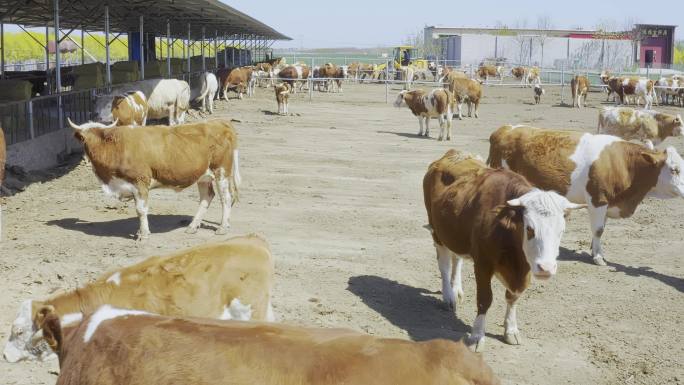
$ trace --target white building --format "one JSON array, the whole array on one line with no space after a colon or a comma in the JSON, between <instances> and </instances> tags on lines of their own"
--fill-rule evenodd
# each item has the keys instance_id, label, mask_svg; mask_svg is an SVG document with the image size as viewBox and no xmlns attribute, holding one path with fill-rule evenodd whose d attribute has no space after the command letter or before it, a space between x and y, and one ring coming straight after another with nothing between
<instances>
[{"instance_id":1,"label":"white building","mask_svg":"<svg viewBox=\"0 0 684 385\"><path fill-rule=\"evenodd\" d=\"M425 39L426 47L433 47L440 61L447 60L450 65L477 65L485 60L503 62L510 64L531 65L559 68L563 65L567 68L609 68L619 70L634 66L634 44L629 33L608 33L597 31L573 30L541 30L536 29L454 28L433 27L425 27Z\"/></svg>"}]
</instances>

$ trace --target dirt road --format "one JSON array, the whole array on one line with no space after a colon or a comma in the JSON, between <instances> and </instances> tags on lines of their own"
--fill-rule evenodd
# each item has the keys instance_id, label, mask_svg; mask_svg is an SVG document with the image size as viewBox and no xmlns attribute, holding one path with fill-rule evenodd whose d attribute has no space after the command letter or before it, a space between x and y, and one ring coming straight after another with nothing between
<instances>
[{"instance_id":1,"label":"dirt road","mask_svg":"<svg viewBox=\"0 0 684 385\"><path fill-rule=\"evenodd\" d=\"M453 314L442 305L438 270L422 199L422 178L428 164L452 147L487 156L489 132L506 123L528 123L545 127L595 131L597 110L606 95L590 93L589 107L581 111L558 105L558 89L548 89L541 105L532 105L532 89L486 88L479 119L456 120L452 143L435 141L437 122L433 122L432 140L415 137L419 124L406 108L398 110L385 102L385 87L377 85L349 85L342 94L315 94L313 104L304 93L291 97L289 117L277 116L273 90L258 89L255 98L218 103L216 117L238 120L242 177L241 202L233 211L231 236L255 231L268 237L276 260L275 312L281 321L297 324L348 327L376 335L422 340L437 337L457 339L468 333L476 312L474 278L469 262L464 271L465 300ZM535 282L521 298L518 315L524 344L512 347L502 342L505 303L503 286L494 282L495 299L487 319L488 338L484 357L506 384L667 384L684 382L684 317L683 202L647 199L632 219L608 222L603 244L609 267L594 266L588 253L590 238L586 211L575 212L569 220L557 276L547 282ZM220 215L218 205L210 207L205 228L195 235L186 235L183 230L196 210L198 195L194 187L181 193L154 191L150 198L151 239L139 245L132 239L138 225L133 204L121 205L105 199L89 166L77 164L62 177L30 185L25 191L5 199L4 240L0 246L0 338L4 344L20 300L44 297L58 288L71 289L114 268L193 245L223 239L212 232ZM58 362L9 364L0 361L0 384L54 384ZM684 154L684 140L667 140ZM390 102L398 91L391 90Z\"/></svg>"}]
</instances>

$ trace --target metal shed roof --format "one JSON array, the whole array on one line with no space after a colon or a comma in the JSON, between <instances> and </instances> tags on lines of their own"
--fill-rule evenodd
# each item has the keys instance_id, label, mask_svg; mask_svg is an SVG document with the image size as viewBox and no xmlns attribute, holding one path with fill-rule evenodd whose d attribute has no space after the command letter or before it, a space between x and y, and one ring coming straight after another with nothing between
<instances>
[{"instance_id":1,"label":"metal shed roof","mask_svg":"<svg viewBox=\"0 0 684 385\"><path fill-rule=\"evenodd\" d=\"M207 37L213 37L217 32L219 36L234 35L252 35L256 38L275 40L291 40L291 39L263 23L217 0L118 0L114 1L102 0L93 1L87 0L59 0L60 28L65 29L86 29L92 31L104 31L104 6L109 6L111 32L122 33L139 30L139 16L144 16L145 31L161 36L166 34L166 20L170 20L172 38L187 38L189 22L193 40L201 37L203 26ZM0 2L0 20L5 23L18 24L34 27L53 25L53 0L15 0Z\"/></svg>"}]
</instances>

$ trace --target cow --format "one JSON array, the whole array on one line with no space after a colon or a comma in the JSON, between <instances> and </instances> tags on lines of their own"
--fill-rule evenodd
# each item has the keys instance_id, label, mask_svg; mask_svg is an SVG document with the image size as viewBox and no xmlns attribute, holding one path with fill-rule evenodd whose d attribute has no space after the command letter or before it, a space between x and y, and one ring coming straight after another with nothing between
<instances>
[{"instance_id":1,"label":"cow","mask_svg":"<svg viewBox=\"0 0 684 385\"><path fill-rule=\"evenodd\" d=\"M114 120L111 114L114 96L123 94L130 91L139 91L146 96L148 109L147 116L147 120L168 118L169 125L182 124L185 120L185 114L189 108L191 92L190 87L187 82L175 79L151 79L126 85L113 89L111 95L105 95L97 98L95 106L96 118L102 121L106 121L113 122Z\"/></svg>"},{"instance_id":2,"label":"cow","mask_svg":"<svg viewBox=\"0 0 684 385\"><path fill-rule=\"evenodd\" d=\"M4 180L6 157L6 144L2 127L0 127L0 193L2 190L2 185ZM0 202L0 241L2 241L2 202Z\"/></svg>"},{"instance_id":3,"label":"cow","mask_svg":"<svg viewBox=\"0 0 684 385\"><path fill-rule=\"evenodd\" d=\"M480 79L484 79L487 84L490 77L498 77L501 83L503 80L503 67L501 66L485 65L481 65L478 69L477 75Z\"/></svg>"},{"instance_id":4,"label":"cow","mask_svg":"<svg viewBox=\"0 0 684 385\"><path fill-rule=\"evenodd\" d=\"M571 203L564 197L552 191L544 191L533 187L521 176L511 171L488 168L479 158L452 149L430 165L423 181L424 200L442 279L442 296L447 305L454 309L456 300L463 297L461 278L462 258L473 260L477 292L477 314L468 343L474 345L476 351L483 351L485 339L485 315L492 302L491 279L496 275L506 288L507 309L504 325L504 340L510 344L519 344L521 340L517 326L516 311L516 301L529 284L531 276L543 280L556 274L560 242L565 226L564 215L566 210L578 209L584 206Z\"/></svg>"},{"instance_id":5,"label":"cow","mask_svg":"<svg viewBox=\"0 0 684 385\"><path fill-rule=\"evenodd\" d=\"M345 69L334 64L330 63L326 63L326 64L320 67L318 72L318 76L314 73L314 78L323 78L322 84L323 84L326 92L334 91L334 86L336 83L340 92L342 91L342 79L346 78L346 73ZM319 91L320 89L320 82L319 84ZM331 79L335 79L334 81Z\"/></svg>"},{"instance_id":6,"label":"cow","mask_svg":"<svg viewBox=\"0 0 684 385\"><path fill-rule=\"evenodd\" d=\"M130 91L124 94L115 96L112 102L112 111L111 109L112 118L121 126L145 126L149 107L145 95L140 91Z\"/></svg>"},{"instance_id":7,"label":"cow","mask_svg":"<svg viewBox=\"0 0 684 385\"><path fill-rule=\"evenodd\" d=\"M527 69L526 80L527 86L528 84L531 88L533 84L537 84L541 83L540 70L538 67L531 67Z\"/></svg>"},{"instance_id":8,"label":"cow","mask_svg":"<svg viewBox=\"0 0 684 385\"><path fill-rule=\"evenodd\" d=\"M127 126L115 127L115 123L109 126L93 122L77 125L68 119L76 138L81 142L105 193L122 200L134 198L140 225L137 238L144 241L150 234L147 216L149 209L149 190L160 187L169 188L179 191L197 183L200 196L200 203L197 213L185 232L196 233L215 194L212 183L216 181L216 189L222 205L222 220L215 233L222 236L228 232L231 207L238 199L238 188L240 181L236 132L229 122L216 120L182 125L174 127L150 126L135 128Z\"/></svg>"},{"instance_id":9,"label":"cow","mask_svg":"<svg viewBox=\"0 0 684 385\"><path fill-rule=\"evenodd\" d=\"M289 84L292 90L292 93L296 93L298 88L301 92L305 81L309 78L310 70L308 66L304 65L291 65L284 68L278 73L278 77L280 81L283 81ZM297 83L300 83L298 87L297 88Z\"/></svg>"},{"instance_id":10,"label":"cow","mask_svg":"<svg viewBox=\"0 0 684 385\"><path fill-rule=\"evenodd\" d=\"M452 71L446 80L448 84L447 88L453 93L454 100L457 105L458 115L459 119L463 119L462 110L462 104L466 101L468 104L468 116L471 117L474 109L474 114L475 118L478 118L478 111L480 100L482 96L482 87L480 82L458 75L458 71Z\"/></svg>"},{"instance_id":11,"label":"cow","mask_svg":"<svg viewBox=\"0 0 684 385\"><path fill-rule=\"evenodd\" d=\"M235 385L319 385L367 384L386 385L434 384L497 385L501 383L480 356L469 351L462 343L442 339L420 342L371 336L347 329L311 328L270 323L216 320L197 318L171 317L109 306L104 306L67 332L60 327L59 318L47 307L42 308L36 322L48 344L59 356L60 370L56 385L144 385L189 384L220 385L229 383Z\"/></svg>"},{"instance_id":12,"label":"cow","mask_svg":"<svg viewBox=\"0 0 684 385\"><path fill-rule=\"evenodd\" d=\"M255 70L258 74L257 79L267 79L266 86L271 86L275 85L274 76L274 66L270 63L266 62L262 62L255 65ZM264 87L263 83L260 83L259 86Z\"/></svg>"},{"instance_id":13,"label":"cow","mask_svg":"<svg viewBox=\"0 0 684 385\"><path fill-rule=\"evenodd\" d=\"M673 136L681 136L684 130L684 125L681 115L676 115L664 113L660 113L652 110L637 110L626 107L604 107L599 113L597 133L617 136L627 140L632 140L637 139L645 143L648 148L653 149L668 137Z\"/></svg>"},{"instance_id":14,"label":"cow","mask_svg":"<svg viewBox=\"0 0 684 385\"><path fill-rule=\"evenodd\" d=\"M200 76L200 81L199 88L196 89L196 94L193 94L193 101L201 103L201 111L213 114L214 106L214 100L217 96L219 85L216 75L210 72L206 72Z\"/></svg>"},{"instance_id":15,"label":"cow","mask_svg":"<svg viewBox=\"0 0 684 385\"><path fill-rule=\"evenodd\" d=\"M669 198L684 197L684 178L680 175L684 165L684 161L672 146L662 151L654 151L638 144L627 142L614 136L575 132L539 129L527 126L516 126L506 125L497 130L490 136L490 150L488 162L491 167L505 167L520 174L539 188L557 191L574 203L588 205L592 236L591 250L594 263L598 265L606 265L600 241L606 225L606 218L626 218L631 216L645 197Z\"/></svg>"},{"instance_id":16,"label":"cow","mask_svg":"<svg viewBox=\"0 0 684 385\"><path fill-rule=\"evenodd\" d=\"M289 95L291 91L291 88L289 84L284 82L278 84L274 87L276 99L278 107L278 115L287 115L289 112Z\"/></svg>"},{"instance_id":17,"label":"cow","mask_svg":"<svg viewBox=\"0 0 684 385\"><path fill-rule=\"evenodd\" d=\"M87 315L106 305L173 316L187 316L226 319L275 321L270 299L273 286L274 267L269 246L260 236L251 235L235 237L223 242L199 246L168 255L151 257L137 264L108 272L96 280L74 290L59 293L45 300L25 300L21 304L16 318L13 322L9 339L4 349L4 358L9 362L28 360L45 361L53 356L51 351L34 340L40 340L35 323L41 308L48 307L58 316L63 328L73 328Z\"/></svg>"},{"instance_id":18,"label":"cow","mask_svg":"<svg viewBox=\"0 0 684 385\"><path fill-rule=\"evenodd\" d=\"M403 82L403 90L409 90L411 89L415 74L415 69L410 66L404 66L399 69L397 73L399 77Z\"/></svg>"},{"instance_id":19,"label":"cow","mask_svg":"<svg viewBox=\"0 0 684 385\"><path fill-rule=\"evenodd\" d=\"M620 104L626 104L628 97L633 97L635 104L639 105L640 99L644 98L645 109L650 109L655 98L654 83L652 80L644 78L630 77L626 78L618 77L612 77L608 80L610 89L620 97ZM618 100L616 96L616 104L618 104Z\"/></svg>"},{"instance_id":20,"label":"cow","mask_svg":"<svg viewBox=\"0 0 684 385\"><path fill-rule=\"evenodd\" d=\"M545 90L542 88L541 84L535 84L534 87L534 94L535 104L539 104L541 99L541 96L545 94Z\"/></svg>"},{"instance_id":21,"label":"cow","mask_svg":"<svg viewBox=\"0 0 684 385\"><path fill-rule=\"evenodd\" d=\"M398 108L405 104L419 120L419 131L418 136L424 135L429 138L429 123L431 118L438 117L440 126L440 133L439 140L442 141L446 136L446 141L451 139L452 115L453 96L451 92L442 88L432 90L429 94L422 90L408 91L404 90L399 93L393 105Z\"/></svg>"},{"instance_id":22,"label":"cow","mask_svg":"<svg viewBox=\"0 0 684 385\"><path fill-rule=\"evenodd\" d=\"M674 77L668 78L664 78L664 77L655 82L656 92L657 97L656 100L659 100L663 104L668 104L670 96L672 96L673 104L675 104L674 100L678 95L679 90L684 86L684 81Z\"/></svg>"},{"instance_id":23,"label":"cow","mask_svg":"<svg viewBox=\"0 0 684 385\"><path fill-rule=\"evenodd\" d=\"M573 103L572 107L575 107L576 104L578 108L586 107L586 100L589 90L590 85L589 81L587 77L583 75L575 75L571 80L571 90Z\"/></svg>"},{"instance_id":24,"label":"cow","mask_svg":"<svg viewBox=\"0 0 684 385\"><path fill-rule=\"evenodd\" d=\"M515 79L519 80L521 85L524 85L526 81L526 77L528 69L526 67L518 66L511 69L511 74Z\"/></svg>"},{"instance_id":25,"label":"cow","mask_svg":"<svg viewBox=\"0 0 684 385\"><path fill-rule=\"evenodd\" d=\"M218 72L221 86L223 92L224 100L228 101L227 91L232 90L237 93L239 99L243 99L243 94L246 93L251 97L252 79L252 75L253 69L250 67L237 67L239 68L223 69Z\"/></svg>"},{"instance_id":26,"label":"cow","mask_svg":"<svg viewBox=\"0 0 684 385\"><path fill-rule=\"evenodd\" d=\"M600 78L602 82L606 87L605 89L607 93L607 97L606 101L608 102L610 100L610 96L616 92L613 89L610 84L610 80L612 77L609 71L605 70L603 70L600 74ZM615 95L613 95L613 96L615 100Z\"/></svg>"}]
</instances>

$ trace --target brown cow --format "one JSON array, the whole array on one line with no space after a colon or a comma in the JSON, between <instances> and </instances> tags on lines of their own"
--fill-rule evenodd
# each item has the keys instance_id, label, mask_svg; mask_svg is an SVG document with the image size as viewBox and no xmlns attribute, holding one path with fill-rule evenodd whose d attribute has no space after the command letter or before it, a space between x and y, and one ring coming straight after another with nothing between
<instances>
[{"instance_id":1,"label":"brown cow","mask_svg":"<svg viewBox=\"0 0 684 385\"><path fill-rule=\"evenodd\" d=\"M652 149L668 137L673 136L681 136L684 131L684 123L680 114L676 115L664 113L660 113L652 110L637 110L627 107L605 107L599 112L598 129L598 133L618 136L626 140L630 140L637 139L645 143L648 148Z\"/></svg>"},{"instance_id":2,"label":"brown cow","mask_svg":"<svg viewBox=\"0 0 684 385\"><path fill-rule=\"evenodd\" d=\"M684 179L680 173L684 168L684 161L672 146L663 151L653 151L641 145L627 142L617 137L569 131L546 130L522 125L518 126L507 125L500 128L490 136L490 151L488 163L492 167L506 167L522 175L538 188L556 191L575 203L588 205L592 236L592 256L596 264L605 265L601 243L601 237L604 231L607 218L627 218L633 214L639 204L647 195L660 198L684 197Z\"/></svg>"},{"instance_id":3,"label":"brown cow","mask_svg":"<svg viewBox=\"0 0 684 385\"><path fill-rule=\"evenodd\" d=\"M480 82L475 80L464 77L459 75L459 71L452 71L445 80L448 84L448 88L453 94L455 102L458 104L458 113L459 119L463 119L462 112L462 106L463 102L468 102L468 116L471 117L474 109L474 116L478 118L478 111L480 100L482 96L482 87Z\"/></svg>"},{"instance_id":4,"label":"brown cow","mask_svg":"<svg viewBox=\"0 0 684 385\"><path fill-rule=\"evenodd\" d=\"M149 190L161 186L179 191L197 183L200 195L200 206L193 220L188 227L187 233L196 233L215 194L212 184L214 180L223 207L221 223L215 233L222 235L228 232L231 206L236 202L240 180L238 164L237 135L229 122L215 120L177 126L116 127L91 122L78 126L69 119L69 123L75 132L75 137L83 143L86 155L92 163L93 169L105 192L120 199L134 199L140 223L138 241L147 238L150 233L147 217L149 206Z\"/></svg>"},{"instance_id":5,"label":"brown cow","mask_svg":"<svg viewBox=\"0 0 684 385\"><path fill-rule=\"evenodd\" d=\"M309 67L305 65L291 65L284 68L278 73L278 77L280 81L283 81L289 84L291 88L293 93L296 93L298 88L301 91L304 85L304 82L309 78L310 72ZM297 83L300 83L298 87L297 86Z\"/></svg>"},{"instance_id":6,"label":"brown cow","mask_svg":"<svg viewBox=\"0 0 684 385\"><path fill-rule=\"evenodd\" d=\"M399 93L395 101L394 106L398 108L405 104L418 119L420 128L418 135L422 136L424 131L424 136L429 137L429 123L431 118L438 117L440 125L440 132L439 141L444 140L446 130L446 140L451 140L452 112L453 97L451 92L442 88L433 89L429 94L422 90L408 91L404 90Z\"/></svg>"},{"instance_id":7,"label":"brown cow","mask_svg":"<svg viewBox=\"0 0 684 385\"><path fill-rule=\"evenodd\" d=\"M495 385L500 383L481 357L469 351L462 343L442 339L420 342L375 337L344 329L309 328L268 323L224 321L195 318L175 318L105 306L89 317L84 319L78 327L66 332L60 328L59 320L48 307L42 308L36 321L49 344L58 354L61 369L56 385L165 385L169 384L240 385L332 385L355 384L393 385L426 384Z\"/></svg>"},{"instance_id":8,"label":"brown cow","mask_svg":"<svg viewBox=\"0 0 684 385\"><path fill-rule=\"evenodd\" d=\"M120 126L145 126L148 112L148 105L145 95L140 91L131 91L121 95L115 96L112 101L112 119Z\"/></svg>"},{"instance_id":9,"label":"brown cow","mask_svg":"<svg viewBox=\"0 0 684 385\"><path fill-rule=\"evenodd\" d=\"M512 76L521 81L521 85L524 84L525 80L525 76L527 72L527 68L520 66L519 66L512 68L511 71Z\"/></svg>"},{"instance_id":10,"label":"brown cow","mask_svg":"<svg viewBox=\"0 0 684 385\"><path fill-rule=\"evenodd\" d=\"M45 301L27 300L22 302L3 353L5 359L10 363L25 360L46 360L53 354L41 344L34 322L41 308L48 306L59 316L62 327L76 327L85 315L94 312L103 305L139 310L172 316L189 316L222 319L274 321L270 297L273 285L273 263L269 247L265 240L254 234L232 238L220 243L203 245L164 256L151 257L137 264L109 272L93 282L73 290L55 295Z\"/></svg>"},{"instance_id":11,"label":"brown cow","mask_svg":"<svg viewBox=\"0 0 684 385\"><path fill-rule=\"evenodd\" d=\"M223 92L224 100L228 101L227 91L231 90L237 93L239 99L243 99L243 93L248 93L248 96L251 96L251 87L253 67L237 67L239 68L223 69L218 72L220 85Z\"/></svg>"},{"instance_id":12,"label":"brown cow","mask_svg":"<svg viewBox=\"0 0 684 385\"><path fill-rule=\"evenodd\" d=\"M600 75L600 78L603 84L606 85L607 98L606 101L610 101L610 96L613 95L614 100L615 98L615 90L611 87L610 82L610 80L612 77L609 71L605 70L603 70Z\"/></svg>"},{"instance_id":13,"label":"brown cow","mask_svg":"<svg viewBox=\"0 0 684 385\"><path fill-rule=\"evenodd\" d=\"M582 75L575 75L571 81L571 88L573 103L574 108L576 104L578 108L583 108L582 102L583 98L585 108L586 106L586 100L590 85L589 81L587 77Z\"/></svg>"},{"instance_id":14,"label":"brown cow","mask_svg":"<svg viewBox=\"0 0 684 385\"><path fill-rule=\"evenodd\" d=\"M503 80L503 66L485 65L481 65L478 69L477 75L480 79L484 79L485 83L488 83L488 79L491 77L498 77L501 83Z\"/></svg>"},{"instance_id":15,"label":"brown cow","mask_svg":"<svg viewBox=\"0 0 684 385\"><path fill-rule=\"evenodd\" d=\"M289 96L291 89L290 85L287 83L279 83L274 87L275 91L276 99L278 107L278 114L283 115L287 115L289 112L288 108L289 106Z\"/></svg>"},{"instance_id":16,"label":"brown cow","mask_svg":"<svg viewBox=\"0 0 684 385\"><path fill-rule=\"evenodd\" d=\"M477 291L477 313L468 342L475 345L476 352L483 350L485 338L485 315L492 302L491 279L496 275L506 288L505 296L508 305L504 325L506 343L519 345L520 341L516 315L516 301L529 284L532 275L540 279L548 279L556 273L561 237L565 227L564 211L583 207L572 203L554 191L543 191L532 187L522 176L507 170L497 170L489 168L480 160L472 156L461 154L452 149L430 165L423 181L424 198L442 279L442 293L444 301L453 308L457 298L463 296L461 281L462 258L473 259Z\"/></svg>"}]
</instances>

